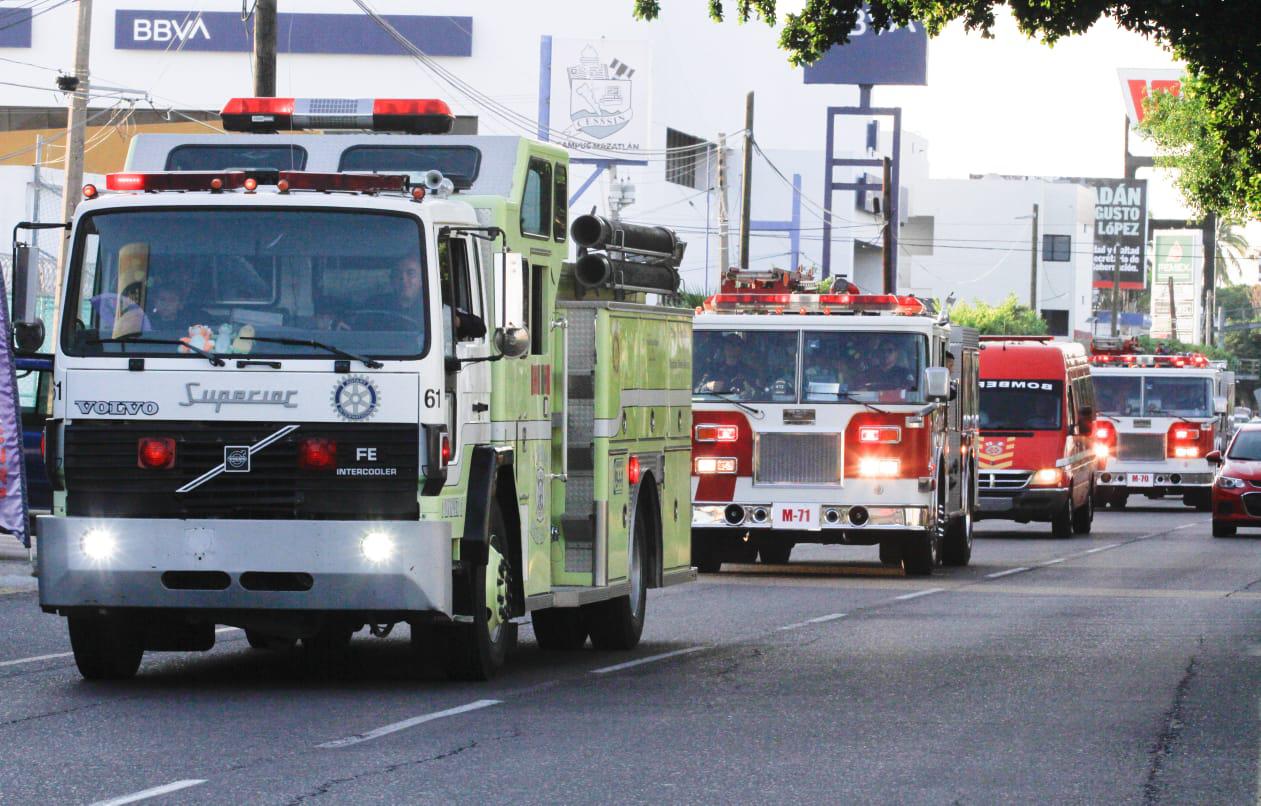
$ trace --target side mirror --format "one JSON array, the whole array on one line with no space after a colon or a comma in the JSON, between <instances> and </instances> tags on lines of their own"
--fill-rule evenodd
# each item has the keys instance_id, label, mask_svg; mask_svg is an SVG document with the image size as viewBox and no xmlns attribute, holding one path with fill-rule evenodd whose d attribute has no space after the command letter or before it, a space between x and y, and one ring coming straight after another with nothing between
<instances>
[{"instance_id":1,"label":"side mirror","mask_svg":"<svg viewBox=\"0 0 1261 806\"><path fill-rule=\"evenodd\" d=\"M1216 396L1214 399L1214 414L1225 414L1228 408L1228 402L1225 396Z\"/></svg>"},{"instance_id":2,"label":"side mirror","mask_svg":"<svg viewBox=\"0 0 1261 806\"><path fill-rule=\"evenodd\" d=\"M931 401L946 401L950 394L950 383L949 370L944 367L927 367L924 371L924 382L927 398Z\"/></svg>"},{"instance_id":3,"label":"side mirror","mask_svg":"<svg viewBox=\"0 0 1261 806\"><path fill-rule=\"evenodd\" d=\"M515 358L524 356L529 351L530 341L525 311L524 268L522 254L505 251L496 253L494 260L495 268L496 300L499 317L494 338L496 347L505 357Z\"/></svg>"},{"instance_id":4,"label":"side mirror","mask_svg":"<svg viewBox=\"0 0 1261 806\"><path fill-rule=\"evenodd\" d=\"M460 311L456 313L458 320L455 336L458 341L472 340L482 338L486 333L486 326L484 320L477 316L466 312Z\"/></svg>"},{"instance_id":5,"label":"side mirror","mask_svg":"<svg viewBox=\"0 0 1261 806\"><path fill-rule=\"evenodd\" d=\"M1073 427L1072 431L1073 435L1080 436L1089 436L1093 430L1093 421L1083 418L1079 418Z\"/></svg>"},{"instance_id":6,"label":"side mirror","mask_svg":"<svg viewBox=\"0 0 1261 806\"><path fill-rule=\"evenodd\" d=\"M1095 419L1095 412L1092 406L1082 406L1079 410L1078 414L1079 422L1083 422L1088 424Z\"/></svg>"},{"instance_id":7,"label":"side mirror","mask_svg":"<svg viewBox=\"0 0 1261 806\"><path fill-rule=\"evenodd\" d=\"M15 322L13 326L14 334L14 342L17 352L26 353L37 353L43 345L46 335L45 326L42 320L38 318L31 322L21 321Z\"/></svg>"},{"instance_id":8,"label":"side mirror","mask_svg":"<svg viewBox=\"0 0 1261 806\"><path fill-rule=\"evenodd\" d=\"M1205 458L1210 464L1219 465L1223 462L1223 458L1220 450L1213 450L1206 454Z\"/></svg>"}]
</instances>

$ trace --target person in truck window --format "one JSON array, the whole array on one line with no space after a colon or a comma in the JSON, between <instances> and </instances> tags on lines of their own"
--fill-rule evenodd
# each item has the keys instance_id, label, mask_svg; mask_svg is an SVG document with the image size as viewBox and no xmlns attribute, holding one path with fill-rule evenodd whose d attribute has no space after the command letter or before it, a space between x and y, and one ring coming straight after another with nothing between
<instances>
[{"instance_id":1,"label":"person in truck window","mask_svg":"<svg viewBox=\"0 0 1261 806\"><path fill-rule=\"evenodd\" d=\"M167 279L150 292L150 304L146 314L147 329L165 331L178 331L182 334L186 334L189 327L195 325L210 325L211 317L205 310L190 304L192 293L191 277L183 273L171 273Z\"/></svg>"},{"instance_id":2,"label":"person in truck window","mask_svg":"<svg viewBox=\"0 0 1261 806\"><path fill-rule=\"evenodd\" d=\"M888 339L882 339L876 343L874 354L874 363L870 365L865 386L875 389L911 389L915 387L915 379L910 369L906 365L895 341Z\"/></svg>"},{"instance_id":3,"label":"person in truck window","mask_svg":"<svg viewBox=\"0 0 1261 806\"><path fill-rule=\"evenodd\" d=\"M723 345L717 360L705 374L698 386L698 391L741 396L753 394L757 387L756 381L746 364L743 357L744 346L741 337L730 333L723 341Z\"/></svg>"}]
</instances>

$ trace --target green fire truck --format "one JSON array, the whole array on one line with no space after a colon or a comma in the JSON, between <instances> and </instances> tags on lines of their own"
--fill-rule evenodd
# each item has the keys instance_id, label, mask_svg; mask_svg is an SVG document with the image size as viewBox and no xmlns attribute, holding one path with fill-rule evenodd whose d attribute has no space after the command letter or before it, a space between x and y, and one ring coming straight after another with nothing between
<instances>
[{"instance_id":1,"label":"green fire truck","mask_svg":"<svg viewBox=\"0 0 1261 806\"><path fill-rule=\"evenodd\" d=\"M145 651L210 649L217 625L239 626L255 648L296 646L321 667L343 656L354 632L366 627L379 636L401 623L459 679L488 679L516 644L518 625L530 621L542 649L631 649L643 631L647 589L694 580L690 559L691 312L673 305L683 247L670 231L582 216L572 222L580 257L570 263L567 151L525 138L450 134L454 116L441 101L246 98L224 106L225 135L142 135L134 139L125 172L109 175L105 188L86 187L73 221L55 358L55 401L45 443L55 487L54 513L37 521L42 609L66 617L77 666L88 679L134 676ZM17 312L29 332L41 324Z\"/></svg>"}]
</instances>

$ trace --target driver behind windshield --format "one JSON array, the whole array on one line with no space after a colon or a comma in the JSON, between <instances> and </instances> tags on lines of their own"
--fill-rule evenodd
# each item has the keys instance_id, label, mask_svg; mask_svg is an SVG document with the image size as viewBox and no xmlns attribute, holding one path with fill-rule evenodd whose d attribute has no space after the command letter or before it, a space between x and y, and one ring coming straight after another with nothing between
<instances>
[{"instance_id":1,"label":"driver behind windshield","mask_svg":"<svg viewBox=\"0 0 1261 806\"><path fill-rule=\"evenodd\" d=\"M721 350L717 358L706 372L698 386L699 391L723 394L746 395L753 393L757 389L757 384L743 357L744 347L742 339L733 333L724 338Z\"/></svg>"},{"instance_id":2,"label":"driver behind windshield","mask_svg":"<svg viewBox=\"0 0 1261 806\"><path fill-rule=\"evenodd\" d=\"M915 376L905 363L901 351L895 341L887 338L877 341L874 352L874 363L869 365L865 382L866 387L876 389L915 389Z\"/></svg>"}]
</instances>

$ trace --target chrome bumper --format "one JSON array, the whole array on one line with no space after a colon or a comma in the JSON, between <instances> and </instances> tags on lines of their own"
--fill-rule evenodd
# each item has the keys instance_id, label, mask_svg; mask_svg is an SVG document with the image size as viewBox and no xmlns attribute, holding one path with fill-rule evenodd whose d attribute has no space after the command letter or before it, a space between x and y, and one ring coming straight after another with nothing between
<instances>
[{"instance_id":1,"label":"chrome bumper","mask_svg":"<svg viewBox=\"0 0 1261 806\"><path fill-rule=\"evenodd\" d=\"M819 528L806 531L829 531L836 530L891 531L926 530L928 526L928 506L868 506L835 504L819 505ZM770 514L772 504L737 504L745 509L744 521L736 523L729 522L725 516L726 505L695 504L693 508L692 523L693 528L725 528L743 530L774 529ZM749 513L765 510L767 514L764 520L755 520ZM867 516L860 523L855 522L858 509ZM779 527L786 529L799 529L795 527Z\"/></svg>"},{"instance_id":2,"label":"chrome bumper","mask_svg":"<svg viewBox=\"0 0 1261 806\"><path fill-rule=\"evenodd\" d=\"M45 607L136 607L153 608L356 611L436 611L452 613L452 538L448 523L406 521L373 522L196 519L106 519L42 516L37 519L40 604ZM368 561L360 547L364 536L371 531L389 534L394 552L378 562ZM84 550L84 536L93 529L107 530L114 546L108 557L91 558ZM298 578L309 582L307 589L277 589L274 580ZM210 585L195 582L202 578L224 580Z\"/></svg>"}]
</instances>

